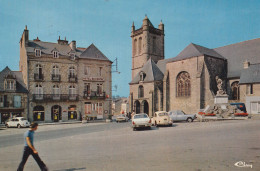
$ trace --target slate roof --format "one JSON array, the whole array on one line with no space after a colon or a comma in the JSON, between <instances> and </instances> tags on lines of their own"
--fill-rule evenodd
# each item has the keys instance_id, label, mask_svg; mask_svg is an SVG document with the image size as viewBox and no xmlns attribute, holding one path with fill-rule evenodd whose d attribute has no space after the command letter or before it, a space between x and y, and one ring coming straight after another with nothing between
<instances>
[{"instance_id":1,"label":"slate roof","mask_svg":"<svg viewBox=\"0 0 260 171\"><path fill-rule=\"evenodd\" d=\"M251 63L260 63L260 38L259 38L257 39L256 39L245 41L238 43L225 46L213 49L215 50L215 51L224 57L228 60L228 73L227 77L229 78L236 77L240 77L241 73L243 70L243 62L247 60L248 61Z\"/></svg>"},{"instance_id":2,"label":"slate roof","mask_svg":"<svg viewBox=\"0 0 260 171\"><path fill-rule=\"evenodd\" d=\"M26 89L26 85L25 85L23 80L22 73L19 71L12 71L8 68L10 67L7 67L1 71L0 74L0 92L6 91L4 89L4 84L5 76L9 75L13 75L16 79L16 91L14 92L21 93L28 93L28 90Z\"/></svg>"},{"instance_id":3,"label":"slate roof","mask_svg":"<svg viewBox=\"0 0 260 171\"><path fill-rule=\"evenodd\" d=\"M134 78L130 83L131 84L135 84L139 83L140 79L140 72L144 72L146 75L146 77L145 77L143 82L146 83L144 82L149 82L163 80L164 75L161 71L157 66L154 61L150 58L144 65L142 69L140 71Z\"/></svg>"},{"instance_id":4,"label":"slate roof","mask_svg":"<svg viewBox=\"0 0 260 171\"><path fill-rule=\"evenodd\" d=\"M65 56L69 56L70 52L72 52L72 50L69 45L70 44L64 45L60 45L62 44L48 42L38 41L32 41L30 40L28 44L28 47L26 47L27 52L35 53L35 49L40 49L42 54L52 54L54 50L60 52L58 53ZM76 51L76 57L83 58L93 59L100 60L106 60L111 61L93 44L92 44L87 48L77 48Z\"/></svg>"},{"instance_id":5,"label":"slate roof","mask_svg":"<svg viewBox=\"0 0 260 171\"><path fill-rule=\"evenodd\" d=\"M192 57L206 55L219 58L222 59L226 59L214 50L212 49L211 49L198 45L197 45L193 43L192 43L190 44L182 51L175 57L171 59L173 60L170 61L177 61L190 58Z\"/></svg>"},{"instance_id":6,"label":"slate roof","mask_svg":"<svg viewBox=\"0 0 260 171\"><path fill-rule=\"evenodd\" d=\"M94 44L91 44L80 56L80 58L94 59L99 60L109 60Z\"/></svg>"},{"instance_id":7,"label":"slate roof","mask_svg":"<svg viewBox=\"0 0 260 171\"><path fill-rule=\"evenodd\" d=\"M260 64L252 64L248 67L250 68L244 69L242 70L240 79L239 84L255 83L260 83Z\"/></svg>"}]
</instances>

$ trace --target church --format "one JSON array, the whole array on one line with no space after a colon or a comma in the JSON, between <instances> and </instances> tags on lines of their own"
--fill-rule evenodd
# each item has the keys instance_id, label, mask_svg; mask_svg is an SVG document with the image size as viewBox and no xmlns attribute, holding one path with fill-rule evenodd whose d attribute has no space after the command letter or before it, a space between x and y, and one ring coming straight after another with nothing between
<instances>
[{"instance_id":1,"label":"church","mask_svg":"<svg viewBox=\"0 0 260 171\"><path fill-rule=\"evenodd\" d=\"M146 15L141 28L136 29L133 22L131 33L132 43L132 78L130 84L130 91L129 102L130 112L141 113L146 113L151 117L155 111L159 111L182 110L186 113L197 113L200 109L204 109L208 105L213 105L218 90L216 78L223 80L224 89L228 96L228 103L239 102L245 103L249 114L260 114L260 38L241 42L212 49L192 43L183 49L176 57L165 59L164 50L164 25L161 21L157 28L155 28Z\"/></svg>"}]
</instances>

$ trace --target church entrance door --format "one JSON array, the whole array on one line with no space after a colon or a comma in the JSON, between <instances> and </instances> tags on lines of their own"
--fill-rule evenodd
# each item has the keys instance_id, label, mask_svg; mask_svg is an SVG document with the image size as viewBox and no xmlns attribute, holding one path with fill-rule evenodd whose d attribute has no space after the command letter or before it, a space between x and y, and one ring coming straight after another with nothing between
<instances>
[{"instance_id":1,"label":"church entrance door","mask_svg":"<svg viewBox=\"0 0 260 171\"><path fill-rule=\"evenodd\" d=\"M135 108L135 112L136 114L140 113L140 103L137 99L137 102L136 100L134 104Z\"/></svg>"},{"instance_id":2,"label":"church entrance door","mask_svg":"<svg viewBox=\"0 0 260 171\"><path fill-rule=\"evenodd\" d=\"M143 112L147 114L149 117L149 105L147 101L145 99L143 102L143 106L142 104L143 108Z\"/></svg>"}]
</instances>

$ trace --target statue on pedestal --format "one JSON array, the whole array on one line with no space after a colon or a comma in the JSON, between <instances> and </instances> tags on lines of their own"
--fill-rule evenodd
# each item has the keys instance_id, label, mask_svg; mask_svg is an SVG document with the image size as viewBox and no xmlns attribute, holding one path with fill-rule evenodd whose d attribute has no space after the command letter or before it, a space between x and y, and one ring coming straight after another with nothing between
<instances>
[{"instance_id":1,"label":"statue on pedestal","mask_svg":"<svg viewBox=\"0 0 260 171\"><path fill-rule=\"evenodd\" d=\"M223 81L217 76L216 75L216 79L218 90L216 95L218 96L222 96L225 95L226 97L226 94L227 96L226 91L223 90Z\"/></svg>"}]
</instances>

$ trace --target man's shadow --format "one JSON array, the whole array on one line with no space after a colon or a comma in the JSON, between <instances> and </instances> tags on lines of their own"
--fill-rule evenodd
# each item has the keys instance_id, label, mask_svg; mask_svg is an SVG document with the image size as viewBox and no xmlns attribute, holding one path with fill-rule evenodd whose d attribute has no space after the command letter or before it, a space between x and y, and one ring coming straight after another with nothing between
<instances>
[{"instance_id":1,"label":"man's shadow","mask_svg":"<svg viewBox=\"0 0 260 171\"><path fill-rule=\"evenodd\" d=\"M85 170L87 168L85 167L83 168L73 168L65 169L53 170L56 171L72 171L81 170Z\"/></svg>"}]
</instances>

